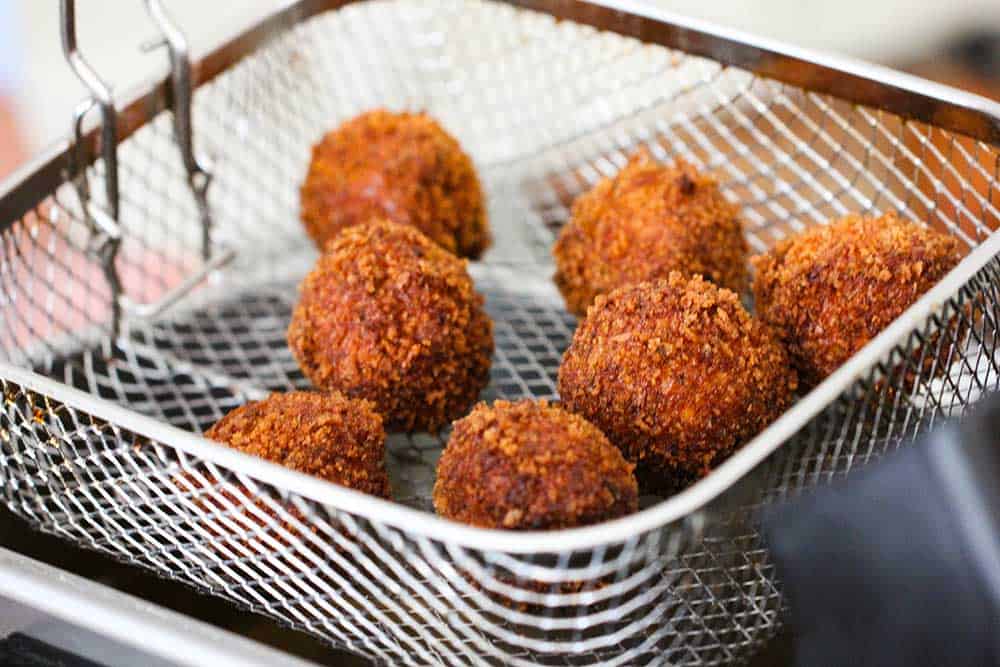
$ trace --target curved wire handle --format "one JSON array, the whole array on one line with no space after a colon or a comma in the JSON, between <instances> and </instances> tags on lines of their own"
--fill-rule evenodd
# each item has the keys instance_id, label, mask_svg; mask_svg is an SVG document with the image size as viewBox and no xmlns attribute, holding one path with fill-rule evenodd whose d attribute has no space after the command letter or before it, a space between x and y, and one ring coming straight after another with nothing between
<instances>
[{"instance_id":1,"label":"curved wire handle","mask_svg":"<svg viewBox=\"0 0 1000 667\"><path fill-rule=\"evenodd\" d=\"M188 177L189 184L197 204L202 224L202 256L207 262L211 255L211 232L212 220L206 194L212 178L211 168L195 152L193 137L192 116L192 78L188 44L182 32L167 14L160 0L146 0L147 11L160 30L163 39L149 46L166 46L169 54L171 78L173 127L175 136Z\"/></svg>"},{"instance_id":2,"label":"curved wire handle","mask_svg":"<svg viewBox=\"0 0 1000 667\"><path fill-rule=\"evenodd\" d=\"M116 337L120 328L121 312L120 298L122 287L115 261L121 242L121 232L118 222L120 205L117 151L117 113L111 88L97 73L80 52L77 44L75 0L60 0L61 40L64 55L77 77L89 91L90 97L75 107L72 127L74 142L69 168L80 198L83 214L91 229L91 242L88 249L99 261L112 292L111 307L111 320L112 336ZM105 168L104 182L108 211L103 211L91 204L86 172L86 161L82 154L84 145L82 128L84 117L95 105L99 107L101 116L101 153Z\"/></svg>"},{"instance_id":3,"label":"curved wire handle","mask_svg":"<svg viewBox=\"0 0 1000 667\"><path fill-rule=\"evenodd\" d=\"M235 253L226 247L213 257L211 243L212 218L207 195L212 176L211 171L197 155L194 147L192 123L192 74L187 42L183 34L167 15L160 0L145 0L147 11L160 30L163 38L150 46L166 46L169 51L174 135L198 210L202 230L201 247L203 266L153 303L133 303L126 297L115 260L123 237L119 222L120 202L119 187L117 113L111 88L81 54L77 46L75 0L60 0L61 32L64 55L76 75L91 94L74 110L73 127L74 147L70 152L69 171L80 198L84 216L91 228L91 241L87 249L100 263L112 293L112 336L116 338L122 326L123 310L141 319L155 316L179 300L213 272L233 259ZM106 211L92 203L87 178L82 125L84 117L95 106L99 107L101 115L101 154L105 167Z\"/></svg>"},{"instance_id":4,"label":"curved wire handle","mask_svg":"<svg viewBox=\"0 0 1000 667\"><path fill-rule=\"evenodd\" d=\"M97 73L80 52L77 45L75 0L60 0L61 38L64 55L77 77L89 91L94 103L99 106L102 120L101 151L106 171L105 186L109 211L112 217L117 220L119 211L119 191L117 153L117 114L111 88Z\"/></svg>"}]
</instances>

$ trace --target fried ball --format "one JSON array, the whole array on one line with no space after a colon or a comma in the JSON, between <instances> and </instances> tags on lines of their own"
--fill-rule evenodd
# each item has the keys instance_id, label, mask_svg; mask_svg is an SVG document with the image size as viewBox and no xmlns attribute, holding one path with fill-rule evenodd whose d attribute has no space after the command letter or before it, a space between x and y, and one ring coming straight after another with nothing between
<instances>
[{"instance_id":1,"label":"fried ball","mask_svg":"<svg viewBox=\"0 0 1000 667\"><path fill-rule=\"evenodd\" d=\"M488 382L493 346L492 324L462 260L442 249L413 227L386 221L374 221L349 228L333 240L300 287L300 297L288 330L288 343L305 375L319 388L341 391L348 396L372 401L390 430L436 430L464 413Z\"/></svg>"},{"instance_id":2,"label":"fried ball","mask_svg":"<svg viewBox=\"0 0 1000 667\"><path fill-rule=\"evenodd\" d=\"M350 399L337 392L326 393L298 391L286 393L275 393L260 401L249 402L229 412L206 432L207 437L244 452L304 473L381 498L390 498L390 488L385 466L385 435L381 418L367 401Z\"/></svg>"},{"instance_id":3,"label":"fried ball","mask_svg":"<svg viewBox=\"0 0 1000 667\"><path fill-rule=\"evenodd\" d=\"M835 370L911 305L958 263L962 255L959 242L954 238L902 219L892 213L876 218L852 215L826 225L816 227L776 245L771 251L752 260L756 270L754 285L755 307L761 319L773 326L787 348L805 386L814 386Z\"/></svg>"},{"instance_id":4,"label":"fried ball","mask_svg":"<svg viewBox=\"0 0 1000 667\"><path fill-rule=\"evenodd\" d=\"M522 400L517 402L497 401L491 406L481 403L466 417L456 422L452 434L439 462L433 495L436 512L448 518L482 527L522 530L566 528L591 524L622 516L638 509L638 493L632 467L597 428L582 418L543 401Z\"/></svg>"},{"instance_id":5,"label":"fried ball","mask_svg":"<svg viewBox=\"0 0 1000 667\"><path fill-rule=\"evenodd\" d=\"M308 233L320 248L345 228L377 217L412 225L449 251L464 257L477 258L490 244L487 215L481 186L473 165L456 140L428 115L421 113L394 113L384 110L374 110L353 118L327 134L315 145L305 181L301 188L301 216Z\"/></svg>"},{"instance_id":6,"label":"fried ball","mask_svg":"<svg viewBox=\"0 0 1000 667\"><path fill-rule=\"evenodd\" d=\"M553 250L557 271L554 279L572 313L583 315L596 296L627 284L664 278L674 269L688 275L701 275L719 285L740 292L747 288L747 246L737 208L723 197L715 180L681 159L672 166L660 165L644 150L632 156L625 167L613 178L603 180L573 203L571 220L562 228Z\"/></svg>"},{"instance_id":7,"label":"fried ball","mask_svg":"<svg viewBox=\"0 0 1000 667\"><path fill-rule=\"evenodd\" d=\"M640 484L649 492L668 493L701 476L770 423L790 404L798 382L787 355L766 325L751 318L733 291L717 287L698 276L688 278L674 271L666 279L627 286L597 298L576 331L559 370L558 389L564 406L592 422L637 465Z\"/></svg>"}]
</instances>

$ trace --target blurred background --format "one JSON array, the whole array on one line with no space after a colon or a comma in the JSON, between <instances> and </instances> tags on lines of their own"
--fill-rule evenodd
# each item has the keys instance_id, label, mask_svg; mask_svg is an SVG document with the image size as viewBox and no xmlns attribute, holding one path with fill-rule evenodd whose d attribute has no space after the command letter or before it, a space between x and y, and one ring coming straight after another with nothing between
<instances>
[{"instance_id":1,"label":"blurred background","mask_svg":"<svg viewBox=\"0 0 1000 667\"><path fill-rule=\"evenodd\" d=\"M953 0L943 3L920 0L690 0L644 0L670 10L808 47L844 54L908 70L987 95L1000 97L1000 0ZM0 178L38 149L67 133L72 106L83 97L83 90L64 63L59 43L58 0L0 0ZM137 46L155 34L140 0L78 0L79 44L95 66L119 90L126 90L165 70L164 52L141 53ZM261 14L290 0L242 0L238 2L207 2L203 0L169 0L169 9L187 33L194 54L202 53Z\"/></svg>"}]
</instances>

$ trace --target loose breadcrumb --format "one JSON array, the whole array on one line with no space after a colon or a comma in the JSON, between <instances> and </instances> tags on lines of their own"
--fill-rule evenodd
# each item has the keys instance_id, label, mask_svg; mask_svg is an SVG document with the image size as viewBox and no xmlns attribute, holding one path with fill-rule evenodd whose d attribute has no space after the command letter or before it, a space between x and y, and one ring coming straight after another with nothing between
<instances>
[{"instance_id":1,"label":"loose breadcrumb","mask_svg":"<svg viewBox=\"0 0 1000 667\"><path fill-rule=\"evenodd\" d=\"M456 140L433 119L424 113L396 113L376 109L353 118L325 136L313 149L307 176L301 188L301 216L307 231L320 248L345 228L377 217L415 226L447 250L464 257L477 258L490 244L487 215L481 186L473 165Z\"/></svg>"},{"instance_id":2,"label":"loose breadcrumb","mask_svg":"<svg viewBox=\"0 0 1000 667\"><path fill-rule=\"evenodd\" d=\"M747 288L747 246L737 208L723 197L715 180L681 159L671 166L661 165L643 149L631 157L626 166L613 178L604 179L573 203L571 218L561 231L553 250L557 270L555 280L571 312L582 315L597 295L627 284L664 278L674 269L688 275L701 275L719 285L741 292Z\"/></svg>"},{"instance_id":3,"label":"loose breadcrumb","mask_svg":"<svg viewBox=\"0 0 1000 667\"><path fill-rule=\"evenodd\" d=\"M434 491L434 504L438 513L448 518L482 527L509 529L555 529L586 525L618 517L637 510L638 494L632 466L596 427L581 418L544 401L523 400L518 402L497 401L491 407L481 403L466 417L457 422L439 463Z\"/></svg>"},{"instance_id":4,"label":"loose breadcrumb","mask_svg":"<svg viewBox=\"0 0 1000 667\"><path fill-rule=\"evenodd\" d=\"M697 276L688 278L674 271L667 279L627 286L598 297L577 329L559 370L558 387L564 406L590 420L637 465L640 484L650 492L668 492L704 474L776 418L790 404L798 382L785 353L767 326L751 318L732 291L720 288Z\"/></svg>"},{"instance_id":5,"label":"loose breadcrumb","mask_svg":"<svg viewBox=\"0 0 1000 667\"><path fill-rule=\"evenodd\" d=\"M814 386L835 370L896 318L958 263L962 255L958 240L945 234L931 230L891 213L877 218L854 215L814 228L777 244L769 253L753 258L756 275L754 283L755 307L760 317L775 328L787 348L805 386Z\"/></svg>"},{"instance_id":6,"label":"loose breadcrumb","mask_svg":"<svg viewBox=\"0 0 1000 667\"><path fill-rule=\"evenodd\" d=\"M488 382L493 346L492 324L467 272L466 262L442 249L413 227L386 221L374 221L349 228L333 240L300 286L300 296L288 332L288 344L306 376L319 388L340 391L351 397L369 399L385 420L387 430L437 430L466 411Z\"/></svg>"}]
</instances>

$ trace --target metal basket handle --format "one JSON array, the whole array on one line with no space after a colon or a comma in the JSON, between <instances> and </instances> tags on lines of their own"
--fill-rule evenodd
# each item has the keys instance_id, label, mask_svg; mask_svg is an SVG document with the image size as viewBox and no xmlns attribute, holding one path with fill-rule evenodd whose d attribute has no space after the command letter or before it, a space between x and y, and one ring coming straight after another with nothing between
<instances>
[{"instance_id":1,"label":"metal basket handle","mask_svg":"<svg viewBox=\"0 0 1000 667\"><path fill-rule=\"evenodd\" d=\"M89 91L90 97L75 108L73 120L74 145L71 153L70 176L76 185L84 215L91 229L88 252L100 262L112 292L112 335L117 336L126 315L136 318L154 317L178 301L214 271L228 263L236 256L233 250L224 247L213 256L211 242L212 217L207 195L212 175L204 160L197 155L194 147L191 108L192 98L192 77L187 42L179 28L171 21L159 0L145 0L146 10L161 32L162 38L145 46L146 50L166 45L169 54L171 91L170 104L173 115L174 134L188 178L188 183L198 208L202 231L201 248L203 263L200 269L152 303L133 303L125 294L115 261L121 242L118 153L117 113L111 88L84 58L77 45L75 0L60 0L61 32L64 55L77 77ZM83 118L96 106L101 110L101 154L105 167L105 191L107 211L92 202L86 175L83 134Z\"/></svg>"}]
</instances>

